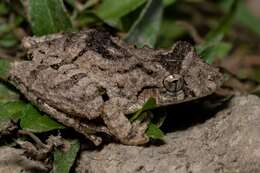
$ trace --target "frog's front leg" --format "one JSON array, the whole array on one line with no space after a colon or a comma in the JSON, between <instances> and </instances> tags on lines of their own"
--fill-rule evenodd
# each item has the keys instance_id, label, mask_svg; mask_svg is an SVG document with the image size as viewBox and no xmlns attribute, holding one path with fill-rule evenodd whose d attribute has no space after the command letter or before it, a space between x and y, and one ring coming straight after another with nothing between
<instances>
[{"instance_id":1,"label":"frog's front leg","mask_svg":"<svg viewBox=\"0 0 260 173\"><path fill-rule=\"evenodd\" d=\"M145 134L148 124L148 120L141 123L139 122L135 122L131 124L130 122L125 115L123 110L125 110L128 105L128 103L126 99L121 98L117 97L119 98L113 98L107 101L104 106L103 113L103 119L105 123L110 131L114 136L117 139L122 143L128 145L139 145L147 143L149 139Z\"/></svg>"}]
</instances>

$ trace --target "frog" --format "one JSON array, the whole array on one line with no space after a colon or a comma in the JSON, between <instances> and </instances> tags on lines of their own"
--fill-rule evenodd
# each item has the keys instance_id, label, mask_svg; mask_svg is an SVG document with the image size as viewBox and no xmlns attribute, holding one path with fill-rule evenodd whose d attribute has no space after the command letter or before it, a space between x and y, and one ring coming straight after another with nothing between
<instances>
[{"instance_id":1,"label":"frog","mask_svg":"<svg viewBox=\"0 0 260 173\"><path fill-rule=\"evenodd\" d=\"M17 60L11 63L8 79L25 97L41 111L47 114L54 119L66 126L71 127L90 140L96 145L100 145L104 135L110 136L116 141L126 145L142 145L149 142L149 137L145 133L150 122L149 118L139 121L130 122L128 116L138 111L147 100L151 97L155 99L157 103L156 108L182 103L197 99L214 93L221 85L223 81L223 76L217 67L208 64L201 59L191 44L185 41L178 41L169 49L155 49L147 47L139 48L133 45L129 45L119 38L104 30L100 30L93 28L83 30L76 32L66 32L37 37L27 37L23 39L22 44L27 52L27 56L21 60Z\"/></svg>"}]
</instances>

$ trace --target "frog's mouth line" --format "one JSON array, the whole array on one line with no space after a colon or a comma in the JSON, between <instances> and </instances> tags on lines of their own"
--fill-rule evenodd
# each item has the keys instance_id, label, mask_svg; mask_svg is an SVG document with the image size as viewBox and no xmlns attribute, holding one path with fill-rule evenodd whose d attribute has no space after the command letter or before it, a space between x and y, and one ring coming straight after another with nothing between
<instances>
[{"instance_id":1,"label":"frog's mouth line","mask_svg":"<svg viewBox=\"0 0 260 173\"><path fill-rule=\"evenodd\" d=\"M145 86L143 87L137 92L136 97L139 98L140 96L140 94L141 96L143 92L147 90L149 90L158 89L156 90L160 89L160 87L153 85L149 86Z\"/></svg>"}]
</instances>

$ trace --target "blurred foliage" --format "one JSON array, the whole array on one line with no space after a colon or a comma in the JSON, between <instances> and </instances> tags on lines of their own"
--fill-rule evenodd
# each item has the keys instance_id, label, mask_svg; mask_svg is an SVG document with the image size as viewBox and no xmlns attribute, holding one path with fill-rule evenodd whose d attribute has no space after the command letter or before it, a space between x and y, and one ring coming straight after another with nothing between
<instances>
[{"instance_id":1,"label":"blurred foliage","mask_svg":"<svg viewBox=\"0 0 260 173\"><path fill-rule=\"evenodd\" d=\"M197 51L203 59L210 63L218 61L224 61L233 49L244 44L260 43L260 19L252 15L250 11L247 7L244 0L121 0L28 0L24 1L8 0L2 0L0 3L0 58L9 59L13 59L21 57L25 55L20 43L23 37L35 35L38 36L64 31L79 30L83 28L96 26L108 28L129 43L135 44L139 47L146 46L160 48L169 48L178 40L186 40L194 44ZM20 99L20 94L8 86L4 83L0 83L0 119L19 119L21 128L34 132L44 132L55 129L65 128L40 112L30 104ZM54 160L56 167L56 172L68 172L79 147L77 143L72 142L74 147L66 153L55 153ZM163 135L158 127L164 119L163 115L158 122L151 123L146 134L152 138L160 139ZM130 120L133 121L145 115L144 112L156 106L156 101L150 98L144 105ZM8 73L9 65L5 60L0 59L0 78L5 79L6 74ZM260 73L258 68L251 70L251 74L253 79L260 82ZM249 41L242 38L252 36ZM63 157L68 159L61 161L58 160ZM259 88L256 93L259 93Z\"/></svg>"},{"instance_id":2,"label":"blurred foliage","mask_svg":"<svg viewBox=\"0 0 260 173\"><path fill-rule=\"evenodd\" d=\"M224 57L229 51L232 47L230 44L222 42L223 39L225 35L230 29L236 15L238 7L240 0L237 0L232 3L227 14L223 17L215 28L209 31L205 37L204 41L198 45L196 46L197 51L201 56L204 59L209 63L213 62L215 58L220 57Z\"/></svg>"}]
</instances>

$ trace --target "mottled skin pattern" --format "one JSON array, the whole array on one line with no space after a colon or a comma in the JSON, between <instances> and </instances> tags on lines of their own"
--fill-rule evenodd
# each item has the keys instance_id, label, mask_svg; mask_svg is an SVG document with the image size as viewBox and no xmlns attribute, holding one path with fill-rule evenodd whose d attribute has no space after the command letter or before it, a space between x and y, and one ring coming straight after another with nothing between
<instances>
[{"instance_id":1,"label":"mottled skin pattern","mask_svg":"<svg viewBox=\"0 0 260 173\"><path fill-rule=\"evenodd\" d=\"M170 50L139 49L129 46L107 33L93 29L89 29L76 33L72 33L58 34L46 37L36 38L28 38L24 39L23 44L28 51L28 60L13 62L11 70L9 80L33 103L41 110L45 112L62 123L73 128L90 139L97 145L101 142L100 133L104 133L112 136L117 140L124 144L135 145L144 144L149 140L145 133L147 126L147 121L141 123L137 121L131 124L128 120L125 115L134 112L141 107L148 98L153 97L156 99L158 106L164 106L194 99L211 94L222 82L222 76L217 69L205 63L198 57L189 43L183 42L179 42ZM181 78L178 89L169 90L165 85L164 80L171 75L176 75Z\"/></svg>"}]
</instances>

